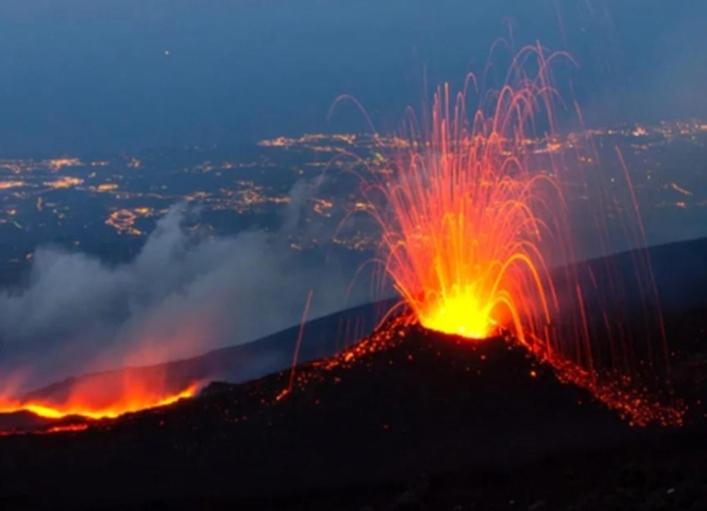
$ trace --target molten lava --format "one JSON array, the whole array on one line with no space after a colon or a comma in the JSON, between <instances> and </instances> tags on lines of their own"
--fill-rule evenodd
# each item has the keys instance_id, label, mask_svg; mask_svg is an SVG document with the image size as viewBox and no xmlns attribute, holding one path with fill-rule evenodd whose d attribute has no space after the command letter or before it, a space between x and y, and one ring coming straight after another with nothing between
<instances>
[{"instance_id":1,"label":"molten lava","mask_svg":"<svg viewBox=\"0 0 707 511\"><path fill-rule=\"evenodd\" d=\"M419 310L418 315L422 324L429 329L470 338L481 339L491 336L497 323L492 319L491 310L493 309L492 302L486 302L485 306L479 298L479 294L473 285L461 290L456 285L449 294L439 297L428 310Z\"/></svg>"},{"instance_id":2,"label":"molten lava","mask_svg":"<svg viewBox=\"0 0 707 511\"><path fill-rule=\"evenodd\" d=\"M493 116L489 118L479 109L471 120L467 120L466 95L460 94L453 98L448 85L437 90L432 107L430 133L420 136L412 123L404 137L405 142L392 158L393 170L389 180L373 188L383 195L382 207L373 212L382 228L386 270L398 291L426 328L479 340L496 334L500 327L511 326L522 341L526 331L540 330L551 320L547 301L554 293L541 247L543 238L552 234L547 222L549 203L562 208L563 201L554 174L544 171L530 173L524 129L537 108L537 95L543 84L539 83L516 90L508 86L499 91Z\"/></svg>"},{"instance_id":3,"label":"molten lava","mask_svg":"<svg viewBox=\"0 0 707 511\"><path fill-rule=\"evenodd\" d=\"M61 431L68 423L72 424L116 418L122 415L173 404L180 400L195 396L201 387L202 381L184 374L172 364L137 364L123 368L99 372L86 371L84 375L58 382L36 389L35 374L31 368L19 368L0 383L0 415L26 412L48 420L38 421L28 418L0 417L0 428L23 420L30 425L27 429L19 428L16 432L46 432ZM129 355L135 360L151 354L153 347L148 343L136 343L136 350ZM36 429L32 424L40 424ZM15 430L8 426L11 433Z\"/></svg>"},{"instance_id":4,"label":"molten lava","mask_svg":"<svg viewBox=\"0 0 707 511\"><path fill-rule=\"evenodd\" d=\"M137 384L133 384L122 387L120 391L113 393L110 389L103 389L79 383L65 397L29 398L24 399L0 398L0 414L15 413L23 411L30 412L38 416L50 419L59 419L71 416L79 416L94 420L115 418L128 413L170 405L182 399L189 398L195 395L198 389L197 384L192 384L180 390L170 391L163 388L150 388L145 385Z\"/></svg>"},{"instance_id":5,"label":"molten lava","mask_svg":"<svg viewBox=\"0 0 707 511\"><path fill-rule=\"evenodd\" d=\"M507 154L506 143L499 137L474 137L464 133L453 134L447 141L448 121L439 110L446 92L435 99L435 118L439 118L439 130L434 132L432 142L424 147L422 157L406 155L408 173L399 186L388 188L388 198L394 213L393 231L387 230L384 237L388 250L387 270L399 291L424 325L430 329L471 338L491 337L508 319L522 337L524 319L533 320L537 304L546 312L546 287L540 274L545 272L545 264L537 246L543 227L533 208L533 201L542 196L540 191L551 178L543 175L532 178L521 168L517 174L507 175L496 171L515 164Z\"/></svg>"},{"instance_id":6,"label":"molten lava","mask_svg":"<svg viewBox=\"0 0 707 511\"><path fill-rule=\"evenodd\" d=\"M577 263L568 189L590 194L581 171L568 165L554 134L553 102L557 93L549 73L550 61L560 54L546 57L540 45L523 49L517 56L502 88L480 96L479 107L469 110L467 94L477 83L470 74L462 91L454 95L447 84L437 89L423 126L412 113L389 149L384 168L373 172L380 180L364 182L363 192L382 231L383 266L403 300L421 324L429 329L477 340L508 332L537 358L552 365L563 380L588 388L594 395L638 425L656 421L666 424L681 423L682 412L662 399L671 394L667 388L668 358L659 303L646 252L637 250L629 274L612 267ZM641 247L643 233L635 194L624 166L626 185L636 218L627 219L622 225L635 224L633 231L620 234ZM588 209L578 213L596 225L596 245L608 251L607 213ZM626 289L640 288L643 312L638 315L626 305ZM625 323L628 316L645 318L644 324L630 332ZM594 201L575 201L584 204L611 202L600 191ZM542 137L533 131L543 125ZM529 75L523 69L524 65L535 72Z\"/></svg>"}]
</instances>

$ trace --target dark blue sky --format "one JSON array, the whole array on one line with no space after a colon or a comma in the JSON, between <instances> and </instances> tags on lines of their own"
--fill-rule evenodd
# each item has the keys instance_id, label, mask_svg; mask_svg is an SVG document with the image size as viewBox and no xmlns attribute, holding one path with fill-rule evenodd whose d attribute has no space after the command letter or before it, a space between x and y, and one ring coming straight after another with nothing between
<instances>
[{"instance_id":1,"label":"dark blue sky","mask_svg":"<svg viewBox=\"0 0 707 511\"><path fill-rule=\"evenodd\" d=\"M4 155L106 152L196 144L238 144L278 134L352 127L344 115L331 127L325 116L335 96L348 92L363 101L380 127L395 127L405 105L421 103L423 73L431 83L461 79L467 70L481 70L493 40L506 34L504 20L511 19L518 44L539 40L548 47L569 49L580 65L574 76L577 96L591 123L707 115L704 83L707 79L707 1L610 0L357 0L60 0L4 0L0 5L0 153Z\"/></svg>"}]
</instances>

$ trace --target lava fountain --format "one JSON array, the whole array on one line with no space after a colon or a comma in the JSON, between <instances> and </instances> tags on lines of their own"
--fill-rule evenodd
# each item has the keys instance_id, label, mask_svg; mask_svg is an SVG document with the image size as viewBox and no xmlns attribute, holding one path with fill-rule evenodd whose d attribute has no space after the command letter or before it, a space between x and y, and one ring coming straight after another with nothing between
<instances>
[{"instance_id":1,"label":"lava fountain","mask_svg":"<svg viewBox=\"0 0 707 511\"><path fill-rule=\"evenodd\" d=\"M482 107L468 115L467 90L477 84L470 74L463 90L454 96L448 83L437 89L432 102L429 129L420 129L414 114L409 115L390 159L391 168L380 182L368 183L365 192L375 206L373 214L381 228L385 270L397 290L423 326L433 330L474 339L488 338L509 327L522 342L543 334L551 321L551 308L557 308L557 297L544 255L544 243L554 237L557 220L564 217L565 200L554 168L533 172L529 164L530 150L526 129L552 91L543 71L535 80L524 79L520 88L507 84L493 95L493 107L490 112Z\"/></svg>"},{"instance_id":2,"label":"lava fountain","mask_svg":"<svg viewBox=\"0 0 707 511\"><path fill-rule=\"evenodd\" d=\"M436 92L432 109L432 129L427 140L411 140L395 159L395 181L381 188L392 213L389 217L379 216L387 255L385 267L396 288L423 324L430 329L471 338L485 338L495 334L509 320L520 338L530 328L536 330L536 312L540 312L541 323L549 321L547 298L553 296L544 259L538 245L548 228L538 212L557 189L551 174L531 175L517 150L523 147L522 119L531 113L533 99L530 88L517 92L507 87L500 93L497 116L487 121L479 111L471 126L462 122L466 105L464 95L457 96L451 114L449 86ZM504 132L510 122L518 130L508 138Z\"/></svg>"},{"instance_id":3,"label":"lava fountain","mask_svg":"<svg viewBox=\"0 0 707 511\"><path fill-rule=\"evenodd\" d=\"M478 106L470 107L470 93L478 88L474 75L468 75L463 89L455 94L447 83L437 89L421 123L410 109L400 133L387 144L384 164L371 172L375 177L363 182L363 193L372 205L371 213L381 228L382 265L402 299L420 323L429 329L476 340L506 334L512 336L536 357L552 365L561 379L583 386L635 424L680 424L682 411L665 402L668 363L660 311L645 250L634 253L631 272L636 278L630 282L618 269L578 263L568 198L569 183L581 183L582 194L592 193L581 170L566 164L555 132L554 104L559 96L549 72L553 59L570 57L559 52L547 56L538 44L519 51L501 88L478 96ZM639 331L626 328L625 289L638 282L641 286L644 323ZM589 210L579 213L594 221L598 245L607 246L606 225L601 212ZM642 233L639 215L621 225L635 224L631 234ZM636 214L638 209L627 171L626 183ZM584 203L606 202L606 197L598 196Z\"/></svg>"}]
</instances>

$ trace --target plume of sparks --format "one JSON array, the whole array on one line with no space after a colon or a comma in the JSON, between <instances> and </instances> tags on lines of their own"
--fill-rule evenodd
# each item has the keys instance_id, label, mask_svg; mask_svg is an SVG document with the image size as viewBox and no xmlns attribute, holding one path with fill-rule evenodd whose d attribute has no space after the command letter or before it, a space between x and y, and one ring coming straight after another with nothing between
<instances>
[{"instance_id":1,"label":"plume of sparks","mask_svg":"<svg viewBox=\"0 0 707 511\"><path fill-rule=\"evenodd\" d=\"M566 54L546 54L539 45L525 48L517 54L502 88L480 96L479 106L469 107L470 90L478 88L475 76L469 75L462 90L455 94L448 84L437 88L422 124L410 110L400 133L388 147L384 167L377 170L375 179L365 181L363 191L372 206L371 213L381 228L382 266L415 319L429 329L477 340L503 334L512 336L536 357L553 365L561 379L583 386L635 424L679 424L683 411L663 401L655 391L666 378L667 353L659 305L653 280L646 252L639 250L633 257L633 272L645 295L643 317L648 319L640 332L628 332L622 323L628 313L621 301L623 286L629 285L617 269L578 264L568 197L568 176L576 183L585 179L581 172L566 165L556 142L554 104L559 96L549 72L551 61ZM624 172L633 214L631 235L639 246L643 233L636 199L628 174ZM598 245L607 246L606 223L595 209L584 213L594 221ZM589 193L589 185L583 182L583 193Z\"/></svg>"}]
</instances>

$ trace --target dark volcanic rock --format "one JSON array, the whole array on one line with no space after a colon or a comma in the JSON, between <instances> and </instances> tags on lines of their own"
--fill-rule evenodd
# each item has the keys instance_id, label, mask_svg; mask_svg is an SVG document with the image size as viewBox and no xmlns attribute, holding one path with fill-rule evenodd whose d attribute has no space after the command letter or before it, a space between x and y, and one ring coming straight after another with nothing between
<instances>
[{"instance_id":1,"label":"dark volcanic rock","mask_svg":"<svg viewBox=\"0 0 707 511\"><path fill-rule=\"evenodd\" d=\"M660 477L652 475L653 460L678 458L689 468L704 463L704 430L697 426L680 431L631 428L582 390L560 383L550 368L536 365L523 351L500 339L477 343L431 334L417 326L393 328L344 352L334 361L316 361L297 368L293 391L283 394L291 377L288 370L246 384L215 384L198 398L168 408L136 414L77 433L0 438L0 500L19 499L28 507L128 509L161 506L168 508L339 509L383 508L412 509L479 509L540 506L551 509L571 503L587 507L609 500L619 506L666 492L671 487L682 488L673 473ZM641 469L613 470L634 460Z\"/></svg>"},{"instance_id":2,"label":"dark volcanic rock","mask_svg":"<svg viewBox=\"0 0 707 511\"><path fill-rule=\"evenodd\" d=\"M22 400L64 403L76 385L104 389L106 395L116 394L126 381L130 381L148 388L157 384L164 387L166 393L174 394L182 391L193 383L221 380L237 383L263 376L290 366L294 348L300 329L298 325L253 341L211 351L191 358L147 366L128 367L70 378L33 390L22 396ZM359 306L309 321L306 326L306 339L299 352L299 360L304 361L333 356L343 348L370 333L392 304L389 299L378 302ZM0 414L0 432L13 420Z\"/></svg>"}]
</instances>

